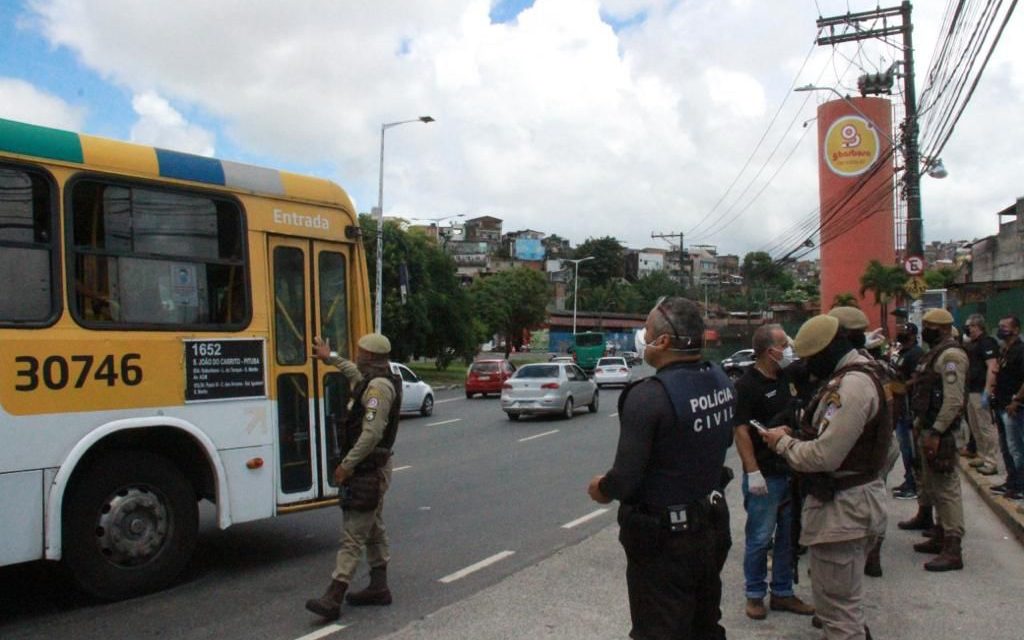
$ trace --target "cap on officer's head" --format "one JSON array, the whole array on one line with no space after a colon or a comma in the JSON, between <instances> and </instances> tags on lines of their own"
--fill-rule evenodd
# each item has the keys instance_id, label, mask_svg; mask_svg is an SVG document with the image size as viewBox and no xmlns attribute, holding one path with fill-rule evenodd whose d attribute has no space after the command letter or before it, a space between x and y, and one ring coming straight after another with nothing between
<instances>
[{"instance_id":1,"label":"cap on officer's head","mask_svg":"<svg viewBox=\"0 0 1024 640\"><path fill-rule=\"evenodd\" d=\"M932 324L945 325L952 325L954 321L953 317L949 311L939 308L928 310L922 318L922 322L927 322Z\"/></svg>"},{"instance_id":2,"label":"cap on officer's head","mask_svg":"<svg viewBox=\"0 0 1024 640\"><path fill-rule=\"evenodd\" d=\"M794 340L794 351L799 358L808 358L818 353L827 347L835 337L839 329L839 320L832 315L817 315L805 322L800 328Z\"/></svg>"},{"instance_id":3,"label":"cap on officer's head","mask_svg":"<svg viewBox=\"0 0 1024 640\"><path fill-rule=\"evenodd\" d=\"M847 330L859 330L863 331L869 327L869 321L866 315L858 308L847 306L836 307L829 311L828 315L838 319L840 328Z\"/></svg>"},{"instance_id":4,"label":"cap on officer's head","mask_svg":"<svg viewBox=\"0 0 1024 640\"><path fill-rule=\"evenodd\" d=\"M389 339L383 335L378 333L370 333L362 337L358 342L358 347L370 353L385 355L389 354L391 350L391 345Z\"/></svg>"}]
</instances>

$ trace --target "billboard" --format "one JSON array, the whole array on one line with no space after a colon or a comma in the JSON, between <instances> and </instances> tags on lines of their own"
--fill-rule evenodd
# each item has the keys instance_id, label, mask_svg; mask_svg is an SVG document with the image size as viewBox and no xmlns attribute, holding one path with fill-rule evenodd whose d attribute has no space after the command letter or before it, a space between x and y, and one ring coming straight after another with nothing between
<instances>
[{"instance_id":1,"label":"billboard","mask_svg":"<svg viewBox=\"0 0 1024 640\"><path fill-rule=\"evenodd\" d=\"M523 261L540 261L544 259L545 251L541 240L533 238L519 238L515 240L515 246L514 255L515 259Z\"/></svg>"}]
</instances>

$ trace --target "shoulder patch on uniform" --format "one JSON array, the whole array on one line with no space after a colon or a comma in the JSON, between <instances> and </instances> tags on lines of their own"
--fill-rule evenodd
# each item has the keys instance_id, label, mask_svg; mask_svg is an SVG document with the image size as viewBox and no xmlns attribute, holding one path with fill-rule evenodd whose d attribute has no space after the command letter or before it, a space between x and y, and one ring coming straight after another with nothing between
<instances>
[{"instance_id":1,"label":"shoulder patch on uniform","mask_svg":"<svg viewBox=\"0 0 1024 640\"><path fill-rule=\"evenodd\" d=\"M364 416L364 420L368 422L372 422L375 418L377 413L375 409L371 409L366 412Z\"/></svg>"},{"instance_id":2,"label":"shoulder patch on uniform","mask_svg":"<svg viewBox=\"0 0 1024 640\"><path fill-rule=\"evenodd\" d=\"M827 406L823 416L824 421L830 420L838 411L841 405L832 403L829 403Z\"/></svg>"},{"instance_id":3,"label":"shoulder patch on uniform","mask_svg":"<svg viewBox=\"0 0 1024 640\"><path fill-rule=\"evenodd\" d=\"M376 409L379 405L379 398L372 396L367 400L366 405L367 409Z\"/></svg>"},{"instance_id":4,"label":"shoulder patch on uniform","mask_svg":"<svg viewBox=\"0 0 1024 640\"><path fill-rule=\"evenodd\" d=\"M945 371L950 372L950 371L955 372L957 368L956 363L954 362L947 362L945 366Z\"/></svg>"}]
</instances>

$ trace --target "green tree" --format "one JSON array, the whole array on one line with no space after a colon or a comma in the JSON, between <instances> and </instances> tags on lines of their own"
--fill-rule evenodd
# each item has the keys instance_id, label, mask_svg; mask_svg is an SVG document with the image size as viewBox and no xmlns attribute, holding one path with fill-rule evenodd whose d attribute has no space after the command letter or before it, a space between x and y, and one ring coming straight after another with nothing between
<instances>
[{"instance_id":1,"label":"green tree","mask_svg":"<svg viewBox=\"0 0 1024 640\"><path fill-rule=\"evenodd\" d=\"M888 318L888 305L890 301L903 293L903 288L908 276L900 266L885 266L877 260L871 260L860 280L860 293L862 297L869 291L873 293L876 305L880 306L882 319ZM882 323L884 329L886 324Z\"/></svg>"},{"instance_id":2,"label":"green tree","mask_svg":"<svg viewBox=\"0 0 1024 640\"><path fill-rule=\"evenodd\" d=\"M473 306L489 334L499 334L504 337L506 356L513 346L522 347L527 331L541 324L545 320L548 297L548 286L546 278L541 272L526 268L514 268L476 281L472 288Z\"/></svg>"},{"instance_id":3,"label":"green tree","mask_svg":"<svg viewBox=\"0 0 1024 640\"><path fill-rule=\"evenodd\" d=\"M944 267L926 270L923 276L927 286L930 289L938 289L947 288L956 282L957 270L953 267Z\"/></svg>"},{"instance_id":4,"label":"green tree","mask_svg":"<svg viewBox=\"0 0 1024 640\"><path fill-rule=\"evenodd\" d=\"M842 293L839 293L834 296L832 303L831 308L841 307L845 306L850 307L859 308L857 301L857 297L851 292L846 292Z\"/></svg>"},{"instance_id":5,"label":"green tree","mask_svg":"<svg viewBox=\"0 0 1024 640\"><path fill-rule=\"evenodd\" d=\"M602 286L615 279L624 277L624 250L618 240L609 236L596 239L590 238L575 249L574 253L577 258L593 257L594 259L579 264L579 276L586 279L591 286Z\"/></svg>"},{"instance_id":6,"label":"green tree","mask_svg":"<svg viewBox=\"0 0 1024 640\"><path fill-rule=\"evenodd\" d=\"M432 356L440 367L446 367L453 357L474 353L481 340L480 327L474 321L468 292L460 286L454 261L424 234L403 232L397 224L386 221L384 229L383 282L383 331L391 339L393 360L405 360L413 356ZM360 219L369 268L371 292L375 290L376 238L376 219L363 214ZM400 289L400 270L403 263L408 274L407 291L404 301Z\"/></svg>"}]
</instances>

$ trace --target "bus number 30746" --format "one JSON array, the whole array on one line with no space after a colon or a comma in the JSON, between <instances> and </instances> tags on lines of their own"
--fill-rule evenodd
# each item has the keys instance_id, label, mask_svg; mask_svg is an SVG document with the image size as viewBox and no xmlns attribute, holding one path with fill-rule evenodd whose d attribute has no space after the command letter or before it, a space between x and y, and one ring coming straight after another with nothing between
<instances>
[{"instance_id":1,"label":"bus number 30746","mask_svg":"<svg viewBox=\"0 0 1024 640\"><path fill-rule=\"evenodd\" d=\"M42 360L32 356L19 356L14 359L18 365L16 376L20 382L14 386L17 391L33 391L40 387L40 381L49 390L61 390L69 387L82 388L90 381L105 382L107 386L114 386L119 382L127 386L139 385L143 379L143 369L138 363L141 359L141 353L128 353L121 356L119 366L115 365L115 356L72 355L68 359L60 355L49 356Z\"/></svg>"}]
</instances>

